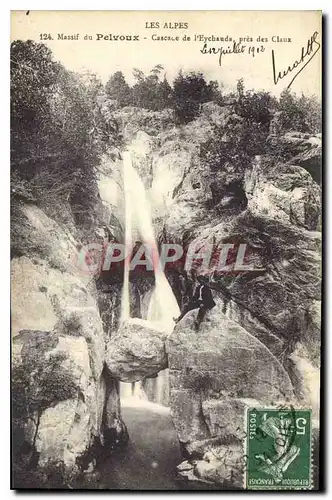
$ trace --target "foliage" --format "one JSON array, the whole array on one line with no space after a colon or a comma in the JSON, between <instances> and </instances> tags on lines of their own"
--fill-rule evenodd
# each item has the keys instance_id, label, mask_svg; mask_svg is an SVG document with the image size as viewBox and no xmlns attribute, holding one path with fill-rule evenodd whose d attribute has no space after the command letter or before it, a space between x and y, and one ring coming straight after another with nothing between
<instances>
[{"instance_id":1,"label":"foliage","mask_svg":"<svg viewBox=\"0 0 332 500\"><path fill-rule=\"evenodd\" d=\"M95 490L104 488L100 481L100 475L98 472L86 473L81 472L78 466L74 466L69 468L61 461L49 460L46 464L32 469L27 467L20 463L14 462L13 467L13 482L15 488L24 489L84 489L91 489Z\"/></svg>"},{"instance_id":2,"label":"foliage","mask_svg":"<svg viewBox=\"0 0 332 500\"><path fill-rule=\"evenodd\" d=\"M13 367L12 374L12 392L13 398L12 402L13 420L19 419L22 420L32 418L36 413L39 415L47 408L59 402L76 396L78 389L76 382L73 378L71 372L66 368L62 364L66 357L65 353L57 353L49 357L47 361L42 357L35 357L22 363Z\"/></svg>"},{"instance_id":3,"label":"foliage","mask_svg":"<svg viewBox=\"0 0 332 500\"><path fill-rule=\"evenodd\" d=\"M132 102L134 106L142 107L154 111L159 111L169 107L170 102L171 88L168 82L165 73L162 81L161 76L163 69L163 65L157 65L151 69L150 73L146 76L142 70L136 68L133 70L133 74L136 81L132 89Z\"/></svg>"},{"instance_id":4,"label":"foliage","mask_svg":"<svg viewBox=\"0 0 332 500\"><path fill-rule=\"evenodd\" d=\"M107 147L114 145L118 141L116 125L110 117L102 84L94 74L78 75L67 70L53 59L51 51L42 43L16 41L11 44L11 142L12 184L14 199L20 198L16 191L17 184L23 187L26 180L36 201L44 199L47 194L63 202L69 202L78 224L84 224L84 213L92 209L97 195L96 174L95 169Z\"/></svg>"},{"instance_id":5,"label":"foliage","mask_svg":"<svg viewBox=\"0 0 332 500\"><path fill-rule=\"evenodd\" d=\"M229 115L222 126L218 125L213 125L213 135L202 145L200 155L201 159L206 166L213 172L223 171L230 164L239 175L243 175L244 171L251 166L252 161L255 155L260 155L266 153L268 135L274 107L276 106L276 102L269 93L260 91L256 92L245 90L243 79L239 79L237 86L237 93L234 97L234 103L232 107L233 114Z\"/></svg>"},{"instance_id":6,"label":"foliage","mask_svg":"<svg viewBox=\"0 0 332 500\"><path fill-rule=\"evenodd\" d=\"M122 72L118 71L111 76L106 84L105 89L107 96L117 108L122 108L129 105L153 111L160 111L169 108L174 109L176 120L180 123L186 123L192 120L199 114L200 108L200 104L210 101L214 101L221 105L222 99L218 83L215 81L206 82L202 73L196 73L192 72L185 76L180 72L176 79L173 81L173 89L168 81L162 65L159 64L153 67L147 75L140 68L134 68L133 73L135 83L132 88L128 85Z\"/></svg>"},{"instance_id":7,"label":"foliage","mask_svg":"<svg viewBox=\"0 0 332 500\"><path fill-rule=\"evenodd\" d=\"M117 108L121 108L125 106L130 105L132 100L131 89L126 81L122 71L118 71L112 75L107 82L105 86L105 90L107 97L114 101Z\"/></svg>"},{"instance_id":8,"label":"foliage","mask_svg":"<svg viewBox=\"0 0 332 500\"><path fill-rule=\"evenodd\" d=\"M30 468L37 466L38 458L35 448L35 443L42 413L48 408L60 402L77 396L79 388L70 370L63 365L68 356L64 353L55 353L47 358L40 353L36 355L34 345L22 354L22 363L15 364L12 369L12 391L13 445L14 479L16 473L18 482L22 481L29 484L30 478L29 474ZM33 436L27 440L26 431L30 428L33 432Z\"/></svg>"},{"instance_id":9,"label":"foliage","mask_svg":"<svg viewBox=\"0 0 332 500\"><path fill-rule=\"evenodd\" d=\"M258 91L260 92L247 91L245 92L243 81L241 78L238 82L237 90L238 92L238 97L235 106L235 112L240 116L251 122L258 123L264 125L268 125L272 117L272 107L276 105L276 101L268 92Z\"/></svg>"},{"instance_id":10,"label":"foliage","mask_svg":"<svg viewBox=\"0 0 332 500\"><path fill-rule=\"evenodd\" d=\"M209 372L198 369L187 368L185 372L185 376L183 384L186 389L191 389L197 393L201 393L201 392L205 393L210 390L214 390L218 388L218 384L214 377Z\"/></svg>"},{"instance_id":11,"label":"foliage","mask_svg":"<svg viewBox=\"0 0 332 500\"><path fill-rule=\"evenodd\" d=\"M60 326L63 332L67 335L69 335L77 337L82 335L82 327L81 320L77 313L71 313L70 315L60 320Z\"/></svg>"},{"instance_id":12,"label":"foliage","mask_svg":"<svg viewBox=\"0 0 332 500\"><path fill-rule=\"evenodd\" d=\"M191 72L184 76L181 70L173 83L172 102L172 106L174 110L176 119L180 123L187 123L197 117L200 111L200 106L201 104L215 99L218 92L218 83L211 81L208 85L202 73Z\"/></svg>"},{"instance_id":13,"label":"foliage","mask_svg":"<svg viewBox=\"0 0 332 500\"><path fill-rule=\"evenodd\" d=\"M281 93L278 107L280 114L279 118L282 129L286 131L293 131L313 133L321 132L322 123L321 112L321 107L318 99L314 96L305 97L303 94L299 97L288 89L286 89Z\"/></svg>"},{"instance_id":14,"label":"foliage","mask_svg":"<svg viewBox=\"0 0 332 500\"><path fill-rule=\"evenodd\" d=\"M213 126L213 135L201 146L200 157L204 164L209 167L209 170L213 172L222 171L227 165L231 164L241 175L251 165L252 159L255 155L264 154L267 135L267 130L264 124L235 119L231 117L223 128L216 125Z\"/></svg>"},{"instance_id":15,"label":"foliage","mask_svg":"<svg viewBox=\"0 0 332 500\"><path fill-rule=\"evenodd\" d=\"M174 119L172 111L169 109L165 109L161 111L154 111L138 107L127 107L115 111L114 114L115 118L126 124L126 128L129 133L135 134L139 130L143 131L152 136L156 136L161 132L174 128Z\"/></svg>"}]
</instances>

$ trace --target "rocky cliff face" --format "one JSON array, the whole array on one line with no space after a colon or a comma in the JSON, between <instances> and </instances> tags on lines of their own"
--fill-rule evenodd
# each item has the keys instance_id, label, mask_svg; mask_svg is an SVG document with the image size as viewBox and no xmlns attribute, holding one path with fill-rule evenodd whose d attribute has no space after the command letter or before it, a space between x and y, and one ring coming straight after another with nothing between
<instances>
[{"instance_id":1,"label":"rocky cliff face","mask_svg":"<svg viewBox=\"0 0 332 500\"><path fill-rule=\"evenodd\" d=\"M231 106L220 107L210 103L205 105L199 118L185 126L173 127L165 114L157 127L149 127L149 120L136 114L134 122L124 127L125 139L135 159L134 165L146 180L160 241L172 241L186 245L194 241L199 247L209 242L217 246L229 241L240 241L248 244L253 251L250 257L257 273L210 273L210 282L218 305L202 326L202 333L194 334L192 327L194 313L190 313L178 325L166 343L170 382L170 403L175 426L187 457L199 459L196 465L183 463L180 468L184 475L227 484L228 479L235 476L239 486L241 473L241 438L244 410L250 404L270 404L294 402L312 407L314 419L318 419L319 395L320 308L320 187L321 137L292 132L277 137L272 130L268 140L282 154L278 160L272 155L254 157L251 167L245 169L235 163L226 163L220 171L212 172L199 159L201 145L213 134L213 126L233 125L234 130L241 125L241 118L234 114ZM168 278L179 301L187 299L192 285L190 275L186 276L187 283L183 286L183 279L173 270ZM120 112L124 123L132 111L125 109ZM157 119L156 113L150 112L152 121Z\"/></svg>"},{"instance_id":2,"label":"rocky cliff face","mask_svg":"<svg viewBox=\"0 0 332 500\"><path fill-rule=\"evenodd\" d=\"M14 441L17 467L29 463L42 468L62 463L66 469L74 471L85 461L85 468L89 462L89 450L103 447L111 449L126 431L121 419L117 382L111 377L105 365L106 338L98 308L96 290L93 277L80 275L74 264L77 243L72 235L47 216L42 210L32 205L20 205L12 220L12 249L14 256L11 266L12 279L13 395Z\"/></svg>"},{"instance_id":3,"label":"rocky cliff face","mask_svg":"<svg viewBox=\"0 0 332 500\"><path fill-rule=\"evenodd\" d=\"M179 437L187 456L196 459L191 466L182 463L179 469L182 474L187 476L192 473L197 477L218 482L227 486L231 485L241 487L243 478L243 447L245 432L245 409L251 406L258 407L294 404L294 394L290 377L283 366L265 345L236 323L228 319L222 312L223 306L219 303L207 316L199 332L195 332L193 323L198 310L189 313L177 324L173 333L166 342L167 346L171 391L171 414Z\"/></svg>"},{"instance_id":4,"label":"rocky cliff face","mask_svg":"<svg viewBox=\"0 0 332 500\"><path fill-rule=\"evenodd\" d=\"M193 241L200 246L210 242L217 247L228 241L246 242L253 250L250 257L257 273L210 273L210 282L217 305L205 319L198 334L192 327L196 312L189 313L169 336L145 320L153 281L150 276L130 283L132 315L138 319L129 321L118 329L121 291L121 276L102 276L95 287L95 278L79 275L71 259L77 249L75 231L69 233L33 205L22 205L13 221L12 299L13 321L14 390L22 397L22 387L29 388L26 404L15 409L20 460L32 460L32 455L41 464L59 460L72 468L97 441L108 448L126 437L120 413L118 382L142 381L149 399L169 402L175 427L186 459L179 467L180 473L188 477L237 487L242 485L244 416L246 407L256 405L295 404L313 407L314 418L318 418L319 398L320 302L320 205L319 170L321 150L321 137L292 133L277 139L272 133L268 141L280 141L280 147L287 150L289 159L275 162L273 156L255 157L249 169L230 161L217 172L212 172L200 159L199 152L203 143L213 135L214 125L240 127L241 120L230 106L220 107L209 102L195 121L180 127L174 126L171 114L124 108L117 116L135 167L144 181L151 204L158 241L177 242L186 247ZM115 239L123 239L124 227L121 159L103 164L99 185L104 223ZM180 304L188 299L192 287L192 277L173 270L167 277ZM156 374L162 372L163 385L157 387Z\"/></svg>"}]
</instances>

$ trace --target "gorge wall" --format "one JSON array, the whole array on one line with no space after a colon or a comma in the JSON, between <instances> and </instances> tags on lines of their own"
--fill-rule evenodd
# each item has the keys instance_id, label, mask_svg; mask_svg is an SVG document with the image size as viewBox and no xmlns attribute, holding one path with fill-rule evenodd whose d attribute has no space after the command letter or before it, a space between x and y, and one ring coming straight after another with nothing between
<instances>
[{"instance_id":1,"label":"gorge wall","mask_svg":"<svg viewBox=\"0 0 332 500\"><path fill-rule=\"evenodd\" d=\"M127 148L131 152L135 167L145 181L160 242L174 242L186 247L194 241L198 248L210 243L217 247L223 243L240 241L248 244L252 250L248 260L257 272L210 274L210 283L217 305L198 333L193 332L193 313L188 314L177 326L166 342L169 372L171 413L185 456L191 460L180 465L180 473L192 479L196 477L226 485L231 476L239 487L242 480L242 464L243 419L239 417L248 405L294 405L313 408L314 434L317 430L319 413L320 292L320 227L321 193L320 188L321 136L292 132L277 135L272 122L267 142L286 153L287 159L277 161L273 155L255 156L249 169L233 160L216 172L201 161L200 148L214 134L214 125L225 128L224 140L227 145L230 124L241 127L241 118L235 114L232 106L219 106L209 103L202 106L201 114L194 122L175 128L167 111L156 113L126 107L120 111ZM193 287L193 276L172 270L168 272L168 278L180 305L188 299ZM113 166L112 176L120 175L118 168ZM145 385L154 383L146 379Z\"/></svg>"},{"instance_id":2,"label":"gorge wall","mask_svg":"<svg viewBox=\"0 0 332 500\"><path fill-rule=\"evenodd\" d=\"M121 418L118 383L142 381L148 398L169 405L185 460L179 467L179 473L189 478L215 482L226 488L230 482L240 488L243 468L242 453L244 409L249 405L295 404L313 407L314 419L318 419L319 395L320 309L320 188L318 183L321 151L320 137L297 133L289 133L277 138L272 129L268 141L280 141L291 153L291 159L277 164L268 156L255 157L250 168L244 169L235 160L216 173L200 161L200 148L214 132L214 125L236 127L240 120L230 105L203 104L201 115L187 125L175 126L170 111L155 112L134 108L124 108L116 112L127 150L131 153L133 163L145 185L151 205L158 242L175 242L187 247L193 241L200 247L210 242L217 246L230 241L242 241L254 249L249 258L257 273L210 273L210 282L217 305L205 319L198 334L193 330L194 312L188 314L170 334L144 322L154 277L148 276L130 281L131 319L119 327L122 277L105 273L97 280L91 275L82 276L73 259L81 247L74 229L65 228L32 204L22 203L12 221L13 389L18 395L17 408L14 401L19 462L34 461L41 465L60 461L68 468L78 467L82 460L94 465L96 446L112 449L127 440L125 426ZM124 239L122 162L120 158L111 161L106 156L99 175L100 206L91 238L103 242L102 227L118 242ZM193 285L193 276L174 269L166 275L180 306L189 298Z\"/></svg>"},{"instance_id":3,"label":"gorge wall","mask_svg":"<svg viewBox=\"0 0 332 500\"><path fill-rule=\"evenodd\" d=\"M16 210L12 220L12 251L14 256L11 263L12 285L12 374L13 408L14 474L17 480L16 484L33 487L33 476L29 470L38 466L43 471L65 470L68 477L73 477L81 470L95 465L95 459L103 447L109 451L126 438L126 429L121 419L118 383L110 374L105 364L105 354L107 337L98 306L98 295L93 276L82 276L75 265L75 257L80 246L72 234L46 215L40 208L22 203ZM47 483L46 471L40 478ZM26 475L21 473L27 469Z\"/></svg>"}]
</instances>

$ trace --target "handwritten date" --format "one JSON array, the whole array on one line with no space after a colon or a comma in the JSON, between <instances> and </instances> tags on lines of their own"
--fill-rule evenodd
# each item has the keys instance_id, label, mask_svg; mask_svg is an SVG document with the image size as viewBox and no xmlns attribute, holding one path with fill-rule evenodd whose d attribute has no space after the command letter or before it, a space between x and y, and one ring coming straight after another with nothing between
<instances>
[{"instance_id":1,"label":"handwritten date","mask_svg":"<svg viewBox=\"0 0 332 500\"><path fill-rule=\"evenodd\" d=\"M246 53L255 57L255 55L266 50L263 45L257 46L248 46L234 40L232 45L216 47L215 46L209 47L207 43L205 42L202 49L199 51L203 54L212 54L219 55L219 66L221 66L222 58L223 56L231 54L244 54Z\"/></svg>"}]
</instances>

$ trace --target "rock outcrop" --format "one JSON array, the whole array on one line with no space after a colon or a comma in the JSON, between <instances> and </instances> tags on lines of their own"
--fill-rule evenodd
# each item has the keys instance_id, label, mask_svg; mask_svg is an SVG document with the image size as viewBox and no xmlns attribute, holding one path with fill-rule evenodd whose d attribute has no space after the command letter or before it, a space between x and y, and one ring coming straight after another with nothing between
<instances>
[{"instance_id":1,"label":"rock outcrop","mask_svg":"<svg viewBox=\"0 0 332 500\"><path fill-rule=\"evenodd\" d=\"M170 378L170 402L172 418L180 440L188 456L199 461L193 463L193 473L198 477L227 486L233 476L233 486L241 486L243 467L243 441L245 429L245 416L246 408L257 405L264 406L290 403L294 398L292 383L285 369L264 344L259 341L236 323L228 319L222 312L222 304L211 310L203 323L199 332L194 331L193 324L197 311L190 312L177 324L173 334L166 340Z\"/></svg>"},{"instance_id":2,"label":"rock outcrop","mask_svg":"<svg viewBox=\"0 0 332 500\"><path fill-rule=\"evenodd\" d=\"M166 336L162 329L158 328L158 324L137 318L131 318L121 324L117 332L113 334L111 340L108 344L106 356L106 362L111 374L117 379L123 382L135 382L156 374L167 367L167 360L164 343Z\"/></svg>"},{"instance_id":3,"label":"rock outcrop","mask_svg":"<svg viewBox=\"0 0 332 500\"><path fill-rule=\"evenodd\" d=\"M14 219L12 244L15 256L11 265L12 291L13 385L14 438L15 452L21 462L34 460L35 465L46 466L50 463L62 463L67 468L76 468L78 461L97 443L107 446L113 445L107 438L113 433L122 433L118 389L115 380L110 389L109 375L105 371L105 335L97 304L97 294L92 276L81 275L75 266L76 240L53 220L46 216L44 212L35 206L21 206L20 217ZM109 409L113 405L113 414Z\"/></svg>"}]
</instances>

